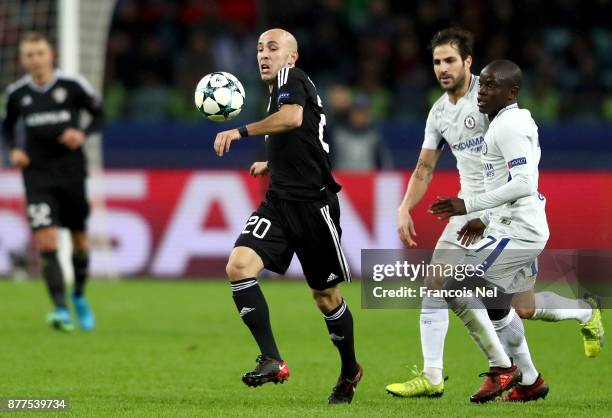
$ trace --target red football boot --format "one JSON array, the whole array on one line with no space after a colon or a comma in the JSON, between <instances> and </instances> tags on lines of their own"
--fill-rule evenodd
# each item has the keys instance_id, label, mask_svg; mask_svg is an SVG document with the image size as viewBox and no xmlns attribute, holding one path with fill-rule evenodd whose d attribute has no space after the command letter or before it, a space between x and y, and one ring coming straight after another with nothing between
<instances>
[{"instance_id":1,"label":"red football boot","mask_svg":"<svg viewBox=\"0 0 612 418\"><path fill-rule=\"evenodd\" d=\"M247 386L256 387L268 382L281 383L289 379L290 373L285 361L262 355L261 355L257 357L257 366L254 370L243 375L242 380Z\"/></svg>"},{"instance_id":2,"label":"red football boot","mask_svg":"<svg viewBox=\"0 0 612 418\"><path fill-rule=\"evenodd\" d=\"M470 397L470 401L476 403L483 403L494 399L503 393L504 391L509 389L516 385L521 378L521 373L515 364L507 368L495 367L491 367L488 372L482 373L478 376L486 376L485 380L479 390Z\"/></svg>"},{"instance_id":3,"label":"red football boot","mask_svg":"<svg viewBox=\"0 0 612 418\"><path fill-rule=\"evenodd\" d=\"M544 399L547 395L549 391L549 388L539 374L536 380L532 385L525 386L525 385L518 384L507 394L500 400L507 402L520 402L533 401L539 399Z\"/></svg>"},{"instance_id":4,"label":"red football boot","mask_svg":"<svg viewBox=\"0 0 612 418\"><path fill-rule=\"evenodd\" d=\"M328 399L328 404L342 404L344 403L349 404L351 403L355 393L357 385L363 377L363 370L362 366L358 364L358 369L357 373L354 378L347 378L340 376Z\"/></svg>"}]
</instances>

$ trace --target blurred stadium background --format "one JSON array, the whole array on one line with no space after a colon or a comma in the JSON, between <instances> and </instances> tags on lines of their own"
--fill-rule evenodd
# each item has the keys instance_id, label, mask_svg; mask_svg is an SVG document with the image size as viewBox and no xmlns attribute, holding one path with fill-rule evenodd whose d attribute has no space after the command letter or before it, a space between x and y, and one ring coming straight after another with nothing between
<instances>
[{"instance_id":1,"label":"blurred stadium background","mask_svg":"<svg viewBox=\"0 0 612 418\"><path fill-rule=\"evenodd\" d=\"M44 31L57 46L59 66L69 73L82 73L103 95L107 120L102 140L88 141L91 170L90 189L95 208L90 223L92 238L92 271L95 276L200 277L222 277L227 256L247 217L259 201L267 184L247 177L249 163L263 157L263 138L250 138L235 145L229 155L219 160L211 149L215 132L262 117L268 95L258 76L254 50L260 30L279 25L293 32L301 45L298 65L310 75L323 97L330 122L332 154L344 190L342 194L344 243L351 267L358 272L361 248L399 248L395 227L395 212L420 149L427 110L440 93L433 75L428 41L438 29L451 25L463 26L476 34L473 72L477 74L486 63L495 58L512 58L524 68L526 82L519 99L520 106L529 108L539 126L543 155L541 163L541 192L547 196L552 248L612 248L612 137L612 2L567 0L480 1L424 0L409 2L390 0L230 0L80 0L4 0L0 2L0 86L4 88L21 74L17 61L18 38L27 30ZM6 167L0 170L0 277L37 271L24 214L20 173ZM223 125L206 122L193 105L193 88L201 77L214 69L232 72L244 83L247 92L245 109L237 120ZM433 196L456 193L459 184L452 156L446 151L425 202L431 202ZM420 246L431 249L443 225L425 212L424 202L414 213ZM300 276L299 266L293 264L291 274ZM6 149L0 158L6 165Z\"/></svg>"},{"instance_id":2,"label":"blurred stadium background","mask_svg":"<svg viewBox=\"0 0 612 418\"><path fill-rule=\"evenodd\" d=\"M343 246L353 271L359 273L361 248L400 248L395 228L395 214L421 146L427 109L440 92L435 83L427 43L436 30L451 25L461 25L476 33L474 74L493 58L510 58L522 65L527 78L519 103L530 109L539 125L542 150L540 191L548 197L547 210L551 231L550 248L612 248L612 27L612 1L547 0L412 0L0 0L0 85L2 89L21 75L17 59L19 37L28 30L44 31L57 46L59 66L68 73L82 73L103 96L108 121L102 136L87 141L90 166L92 273L96 278L121 277L122 281L94 280L87 291L99 323L94 333L52 333L42 319L50 304L40 282L0 280L0 331L3 360L0 364L0 396L69 398L73 416L374 416L514 416L610 416L610 349L596 359L585 359L576 323L568 320L558 324L525 321L535 363L552 387L547 401L517 405L494 403L484 406L468 405L467 397L478 384L483 358L452 314L446 346L447 391L441 400L388 399L384 386L408 377L404 364L420 364L418 310L359 310L360 284L342 286L355 318L358 356L367 373L349 410L331 409L323 402L337 376L337 356L303 282L262 281L276 335L293 374L290 384L247 390L238 378L251 365L257 350L231 302L229 286L221 280L186 281L179 278L222 278L229 250L266 188L265 182L247 177L250 162L263 158L263 138L250 138L234 145L230 154L219 160L211 150L215 132L261 117L267 104L266 88L258 79L255 56L257 36L262 29L280 25L293 32L301 43L299 64L316 83L326 106L336 173L344 187L341 193ZM0 278L40 277L25 215L20 173L6 166L6 151L0 144ZM200 78L214 69L236 74L246 87L246 107L237 120L223 124L208 122L193 107L193 89ZM426 205L438 195L455 194L459 181L450 152L445 151L427 196L414 213L420 248L432 248L444 225L426 213ZM289 274L300 277L302 271L294 263Z\"/></svg>"}]
</instances>

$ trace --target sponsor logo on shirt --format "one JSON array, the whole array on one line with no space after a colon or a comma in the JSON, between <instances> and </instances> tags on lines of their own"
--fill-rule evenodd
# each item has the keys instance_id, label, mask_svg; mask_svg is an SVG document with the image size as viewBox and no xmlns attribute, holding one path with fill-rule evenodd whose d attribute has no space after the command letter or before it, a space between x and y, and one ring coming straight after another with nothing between
<instances>
[{"instance_id":1,"label":"sponsor logo on shirt","mask_svg":"<svg viewBox=\"0 0 612 418\"><path fill-rule=\"evenodd\" d=\"M32 104L32 98L30 95L26 95L22 97L21 101L21 105L25 107L26 106L28 106Z\"/></svg>"},{"instance_id":2,"label":"sponsor logo on shirt","mask_svg":"<svg viewBox=\"0 0 612 418\"><path fill-rule=\"evenodd\" d=\"M507 163L509 169L520 165L524 165L527 163L526 158L527 157L522 157L514 159Z\"/></svg>"},{"instance_id":3,"label":"sponsor logo on shirt","mask_svg":"<svg viewBox=\"0 0 612 418\"><path fill-rule=\"evenodd\" d=\"M495 172L493 164L489 163L485 163L483 164L485 175L485 177L493 177Z\"/></svg>"},{"instance_id":4,"label":"sponsor logo on shirt","mask_svg":"<svg viewBox=\"0 0 612 418\"><path fill-rule=\"evenodd\" d=\"M45 125L49 125L65 123L70 121L70 112L67 110L63 110L59 111L52 111L36 113L31 114L25 118L25 125L31 127L35 127Z\"/></svg>"},{"instance_id":5,"label":"sponsor logo on shirt","mask_svg":"<svg viewBox=\"0 0 612 418\"><path fill-rule=\"evenodd\" d=\"M453 150L460 151L469 150L473 152L481 153L482 144L484 141L484 136L479 136L481 137L476 137L470 138L464 141L456 143L451 146Z\"/></svg>"}]
</instances>

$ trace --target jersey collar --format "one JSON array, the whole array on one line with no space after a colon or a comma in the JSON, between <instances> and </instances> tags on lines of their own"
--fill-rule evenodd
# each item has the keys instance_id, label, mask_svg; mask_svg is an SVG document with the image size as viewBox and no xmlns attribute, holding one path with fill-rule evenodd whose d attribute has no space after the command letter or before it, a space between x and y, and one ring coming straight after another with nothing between
<instances>
[{"instance_id":1,"label":"jersey collar","mask_svg":"<svg viewBox=\"0 0 612 418\"><path fill-rule=\"evenodd\" d=\"M55 69L52 77L48 82L43 85L42 86L37 84L33 81L31 76L28 76L28 83L31 89L32 89L40 93L45 93L51 89L54 86L58 79L59 75L59 70Z\"/></svg>"},{"instance_id":2,"label":"jersey collar","mask_svg":"<svg viewBox=\"0 0 612 418\"><path fill-rule=\"evenodd\" d=\"M468 92L469 92L473 89L476 84L476 80L479 78L475 75L470 73L470 83L468 88Z\"/></svg>"},{"instance_id":3,"label":"jersey collar","mask_svg":"<svg viewBox=\"0 0 612 418\"><path fill-rule=\"evenodd\" d=\"M470 82L467 90L465 94L457 100L457 103L452 103L448 94L448 92L445 92L446 97L446 101L453 106L455 106L470 93L476 84L478 77L473 74L470 73Z\"/></svg>"},{"instance_id":4,"label":"jersey collar","mask_svg":"<svg viewBox=\"0 0 612 418\"><path fill-rule=\"evenodd\" d=\"M513 104L507 106L503 108L497 113L496 117L498 117L503 113L508 110L515 108L519 109L518 108L518 104L517 103L513 103Z\"/></svg>"}]
</instances>

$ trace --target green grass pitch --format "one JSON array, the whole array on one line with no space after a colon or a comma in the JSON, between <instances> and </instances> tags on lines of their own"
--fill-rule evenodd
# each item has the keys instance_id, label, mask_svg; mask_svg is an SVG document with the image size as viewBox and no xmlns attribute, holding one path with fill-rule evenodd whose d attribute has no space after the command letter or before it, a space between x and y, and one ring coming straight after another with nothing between
<instances>
[{"instance_id":1,"label":"green grass pitch","mask_svg":"<svg viewBox=\"0 0 612 418\"><path fill-rule=\"evenodd\" d=\"M467 398L481 383L478 373L486 370L486 361L460 324L452 317L445 352L447 382L445 395L439 399L402 399L389 397L384 390L385 384L408 378L407 366L421 363L417 310L361 310L359 283L345 284L342 288L355 319L357 355L366 372L351 405L328 406L325 401L338 375L339 357L327 334L323 319L315 306L305 283L301 281L261 281L269 303L274 331L282 354L292 373L290 380L283 385L268 384L258 388L247 388L241 383L240 374L253 368L257 350L232 301L229 285L222 281L193 281L171 282L148 281L94 282L89 287L90 300L97 314L98 326L94 333L75 332L69 335L52 331L43 321L50 304L41 282L14 283L0 280L0 397L33 398L68 397L71 404L71 411L57 414L43 413L39 416L130 416L153 417L182 416L379 416L383 417L406 416L451 417L472 416L580 416L599 417L612 415L612 357L608 348L596 359L585 358L577 323L569 321L559 323L527 322L526 329L535 363L552 389L546 400L525 404L499 404L471 405Z\"/></svg>"}]
</instances>

